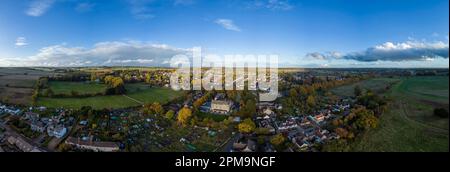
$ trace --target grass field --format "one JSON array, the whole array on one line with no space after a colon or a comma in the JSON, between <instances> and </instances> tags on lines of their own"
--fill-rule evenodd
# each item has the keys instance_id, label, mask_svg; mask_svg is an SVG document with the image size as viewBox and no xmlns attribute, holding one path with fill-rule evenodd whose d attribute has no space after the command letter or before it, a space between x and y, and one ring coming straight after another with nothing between
<instances>
[{"instance_id":1,"label":"grass field","mask_svg":"<svg viewBox=\"0 0 450 172\"><path fill-rule=\"evenodd\" d=\"M378 93L382 93L386 91L386 87L390 85L400 81L402 79L398 78L375 78L367 80L366 80L356 83L339 87L337 87L331 90L333 93L339 96L354 96L354 87L359 86L363 89L370 89Z\"/></svg>"},{"instance_id":2,"label":"grass field","mask_svg":"<svg viewBox=\"0 0 450 172\"><path fill-rule=\"evenodd\" d=\"M76 91L80 94L88 94L103 93L107 87L103 84L92 83L80 82L72 82L56 81L52 81L50 82L49 83L49 87L53 90L54 94L66 94L70 95L72 91Z\"/></svg>"},{"instance_id":3,"label":"grass field","mask_svg":"<svg viewBox=\"0 0 450 172\"><path fill-rule=\"evenodd\" d=\"M440 118L432 115L435 107L444 107L448 109L448 92L449 88L448 85L449 77L413 77L411 78L404 78L391 89L386 95L392 97L393 101L389 107L389 110L381 116L379 127L366 133L363 137L356 141L352 146L353 151L412 152L449 152L449 123L448 118Z\"/></svg>"},{"instance_id":4,"label":"grass field","mask_svg":"<svg viewBox=\"0 0 450 172\"><path fill-rule=\"evenodd\" d=\"M38 98L38 105L43 106L56 108L59 107L72 108L76 109L85 106L90 106L96 109L111 108L123 108L139 106L143 103L151 103L156 102L165 103L183 94L181 92L177 91L167 88L151 88L146 85L142 84L127 84L126 86L127 92L126 96L122 95L97 96L93 97L83 98Z\"/></svg>"}]
</instances>

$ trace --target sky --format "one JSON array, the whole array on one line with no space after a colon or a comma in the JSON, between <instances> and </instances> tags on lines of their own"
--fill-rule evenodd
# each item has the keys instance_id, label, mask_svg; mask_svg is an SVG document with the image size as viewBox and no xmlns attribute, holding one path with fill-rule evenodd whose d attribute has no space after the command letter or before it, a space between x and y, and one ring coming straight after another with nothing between
<instances>
[{"instance_id":1,"label":"sky","mask_svg":"<svg viewBox=\"0 0 450 172\"><path fill-rule=\"evenodd\" d=\"M331 68L354 67L445 68L449 68L449 0L262 0L3 0L0 4L0 66L167 66L171 58L178 54L191 54L193 47L201 47L203 54L233 55L237 54L268 55L275 54L279 56L279 67L315 67Z\"/></svg>"}]
</instances>

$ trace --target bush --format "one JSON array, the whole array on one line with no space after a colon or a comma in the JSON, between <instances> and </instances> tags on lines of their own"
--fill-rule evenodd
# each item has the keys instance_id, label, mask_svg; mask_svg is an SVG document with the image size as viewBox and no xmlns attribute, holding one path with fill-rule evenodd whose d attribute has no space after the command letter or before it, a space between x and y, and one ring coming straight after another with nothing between
<instances>
[{"instance_id":1,"label":"bush","mask_svg":"<svg viewBox=\"0 0 450 172\"><path fill-rule=\"evenodd\" d=\"M447 118L449 117L449 113L446 109L442 108L436 108L434 111L434 115L442 118Z\"/></svg>"}]
</instances>

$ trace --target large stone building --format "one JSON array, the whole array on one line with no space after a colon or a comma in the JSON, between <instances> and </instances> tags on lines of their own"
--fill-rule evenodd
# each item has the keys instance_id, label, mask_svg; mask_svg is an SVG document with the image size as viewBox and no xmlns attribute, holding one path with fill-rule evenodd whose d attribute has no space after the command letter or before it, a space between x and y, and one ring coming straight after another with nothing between
<instances>
[{"instance_id":1,"label":"large stone building","mask_svg":"<svg viewBox=\"0 0 450 172\"><path fill-rule=\"evenodd\" d=\"M211 112L216 113L223 114L227 114L231 111L232 103L232 102L224 100L212 100L211 105Z\"/></svg>"}]
</instances>

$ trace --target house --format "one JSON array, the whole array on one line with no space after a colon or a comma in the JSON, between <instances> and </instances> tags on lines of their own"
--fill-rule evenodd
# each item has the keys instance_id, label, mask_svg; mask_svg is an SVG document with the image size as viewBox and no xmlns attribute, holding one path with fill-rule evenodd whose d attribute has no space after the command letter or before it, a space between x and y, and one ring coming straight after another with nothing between
<instances>
[{"instance_id":1,"label":"house","mask_svg":"<svg viewBox=\"0 0 450 172\"><path fill-rule=\"evenodd\" d=\"M87 120L83 120L79 122L79 125L86 126L87 126L88 122Z\"/></svg>"},{"instance_id":2,"label":"house","mask_svg":"<svg viewBox=\"0 0 450 172\"><path fill-rule=\"evenodd\" d=\"M239 152L252 152L256 151L256 142L250 139L246 139L248 140L243 140L242 142L240 141L233 143L233 150Z\"/></svg>"},{"instance_id":3,"label":"house","mask_svg":"<svg viewBox=\"0 0 450 172\"><path fill-rule=\"evenodd\" d=\"M248 139L246 148L243 150L241 151L244 152L255 152L257 147L256 144L256 142L250 139Z\"/></svg>"},{"instance_id":4,"label":"house","mask_svg":"<svg viewBox=\"0 0 450 172\"><path fill-rule=\"evenodd\" d=\"M284 122L283 122L279 125L278 126L278 130L281 132L283 132L298 128L299 127L295 119L294 118L290 118L288 119Z\"/></svg>"},{"instance_id":5,"label":"house","mask_svg":"<svg viewBox=\"0 0 450 172\"><path fill-rule=\"evenodd\" d=\"M38 119L40 118L39 114L31 112L25 112L25 119L32 121L40 120Z\"/></svg>"},{"instance_id":6,"label":"house","mask_svg":"<svg viewBox=\"0 0 450 172\"><path fill-rule=\"evenodd\" d=\"M89 141L84 141L79 138L70 137L68 138L67 138L65 142L66 144L74 146L78 148L83 149L91 150L97 152L115 152L120 150L119 145L118 143L112 142L105 142L93 141L92 136Z\"/></svg>"},{"instance_id":7,"label":"house","mask_svg":"<svg viewBox=\"0 0 450 172\"><path fill-rule=\"evenodd\" d=\"M215 113L224 114L228 114L231 110L232 102L224 100L212 100L211 105L211 112Z\"/></svg>"},{"instance_id":8,"label":"house","mask_svg":"<svg viewBox=\"0 0 450 172\"><path fill-rule=\"evenodd\" d=\"M259 126L262 128L267 128L270 133L275 133L275 127L273 127L272 122L268 119L264 119L266 120L263 120L259 122Z\"/></svg>"},{"instance_id":9,"label":"house","mask_svg":"<svg viewBox=\"0 0 450 172\"><path fill-rule=\"evenodd\" d=\"M263 110L263 114L271 116L270 115L276 114L269 108L265 108L267 109Z\"/></svg>"},{"instance_id":10,"label":"house","mask_svg":"<svg viewBox=\"0 0 450 172\"><path fill-rule=\"evenodd\" d=\"M53 136L57 138L61 138L64 137L64 136L67 132L67 128L66 128L62 125L51 125L47 127L47 134L52 137Z\"/></svg>"},{"instance_id":11,"label":"house","mask_svg":"<svg viewBox=\"0 0 450 172\"><path fill-rule=\"evenodd\" d=\"M30 124L31 130L37 132L43 133L45 130L45 126L43 122L39 121L32 121Z\"/></svg>"},{"instance_id":12,"label":"house","mask_svg":"<svg viewBox=\"0 0 450 172\"><path fill-rule=\"evenodd\" d=\"M318 123L322 122L323 120L324 122L325 116L322 114L318 114L320 115L316 115L314 118L314 120Z\"/></svg>"}]
</instances>

